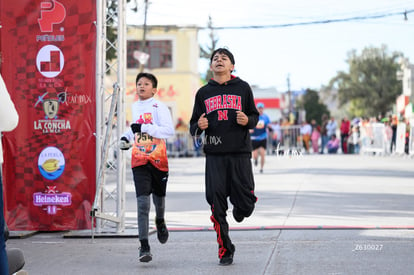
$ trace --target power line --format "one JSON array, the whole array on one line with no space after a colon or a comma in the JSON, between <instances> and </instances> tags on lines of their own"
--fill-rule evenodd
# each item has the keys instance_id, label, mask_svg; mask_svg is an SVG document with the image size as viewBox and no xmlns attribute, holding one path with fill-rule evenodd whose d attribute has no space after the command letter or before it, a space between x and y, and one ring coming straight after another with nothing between
<instances>
[{"instance_id":1,"label":"power line","mask_svg":"<svg viewBox=\"0 0 414 275\"><path fill-rule=\"evenodd\" d=\"M320 20L305 22L287 23L283 24L265 25L261 25L239 26L206 27L200 29L214 29L218 30L229 29L254 29L277 28L281 28L297 26L324 24L343 22L357 21L382 18L389 17L399 15L403 16L403 20L408 20L408 14L413 13L414 9L409 10L405 10L404 12L398 12L382 14L366 16L358 16L346 18Z\"/></svg>"}]
</instances>

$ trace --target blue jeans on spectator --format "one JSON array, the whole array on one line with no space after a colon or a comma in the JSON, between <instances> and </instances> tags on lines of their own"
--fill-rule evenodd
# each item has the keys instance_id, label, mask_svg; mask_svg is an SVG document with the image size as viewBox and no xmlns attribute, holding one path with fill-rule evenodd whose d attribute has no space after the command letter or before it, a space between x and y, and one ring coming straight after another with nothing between
<instances>
[{"instance_id":1,"label":"blue jeans on spectator","mask_svg":"<svg viewBox=\"0 0 414 275\"><path fill-rule=\"evenodd\" d=\"M9 274L8 266L8 262L6 250L5 237L4 239L5 224L3 208L3 191L2 176L0 171L0 223L0 274Z\"/></svg>"},{"instance_id":2,"label":"blue jeans on spectator","mask_svg":"<svg viewBox=\"0 0 414 275\"><path fill-rule=\"evenodd\" d=\"M322 135L321 140L321 149L320 153L323 154L324 152L324 150L329 140L329 136L326 135Z\"/></svg>"},{"instance_id":3,"label":"blue jeans on spectator","mask_svg":"<svg viewBox=\"0 0 414 275\"><path fill-rule=\"evenodd\" d=\"M328 148L328 154L336 154L338 150L338 148L336 147L332 147L334 148Z\"/></svg>"}]
</instances>

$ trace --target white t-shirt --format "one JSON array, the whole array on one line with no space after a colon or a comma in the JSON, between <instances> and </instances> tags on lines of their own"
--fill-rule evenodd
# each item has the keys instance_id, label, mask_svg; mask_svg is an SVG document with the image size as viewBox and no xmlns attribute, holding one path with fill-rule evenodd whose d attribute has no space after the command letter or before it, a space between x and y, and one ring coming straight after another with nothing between
<instances>
[{"instance_id":1,"label":"white t-shirt","mask_svg":"<svg viewBox=\"0 0 414 275\"><path fill-rule=\"evenodd\" d=\"M0 134L4 131L11 131L16 128L19 118L18 114L8 92L7 88L1 75L0 76ZM1 138L0 139L0 164L3 163L3 153L2 149Z\"/></svg>"},{"instance_id":2,"label":"white t-shirt","mask_svg":"<svg viewBox=\"0 0 414 275\"><path fill-rule=\"evenodd\" d=\"M144 165L148 162L150 162L161 171L168 171L168 164L165 140L166 139L174 135L174 129L170 112L166 105L159 101L151 97L150 99L137 101L132 106L132 123L136 123L141 124L141 133L134 134L130 128L123 136L133 143L131 163L132 167Z\"/></svg>"}]
</instances>

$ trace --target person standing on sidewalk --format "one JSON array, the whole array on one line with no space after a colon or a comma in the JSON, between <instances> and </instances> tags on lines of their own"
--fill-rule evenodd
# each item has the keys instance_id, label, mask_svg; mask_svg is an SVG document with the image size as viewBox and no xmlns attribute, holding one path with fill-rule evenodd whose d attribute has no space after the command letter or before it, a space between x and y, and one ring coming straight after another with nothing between
<instances>
[{"instance_id":1,"label":"person standing on sidewalk","mask_svg":"<svg viewBox=\"0 0 414 275\"><path fill-rule=\"evenodd\" d=\"M336 135L337 128L337 124L334 117L331 117L331 118L327 124L326 126L327 134L329 138L330 141L331 139L334 134Z\"/></svg>"},{"instance_id":2,"label":"person standing on sidewalk","mask_svg":"<svg viewBox=\"0 0 414 275\"><path fill-rule=\"evenodd\" d=\"M396 148L397 131L398 123L399 123L398 116L396 115L392 115L391 118L391 125L392 133L391 137L390 152L392 154L395 152Z\"/></svg>"},{"instance_id":3,"label":"person standing on sidewalk","mask_svg":"<svg viewBox=\"0 0 414 275\"><path fill-rule=\"evenodd\" d=\"M329 140L329 137L327 131L327 125L329 121L328 116L327 114L323 114L322 117L322 121L320 133L321 137L321 145L320 154L323 154L324 152L324 150Z\"/></svg>"},{"instance_id":4,"label":"person standing on sidewalk","mask_svg":"<svg viewBox=\"0 0 414 275\"><path fill-rule=\"evenodd\" d=\"M252 91L248 83L232 74L235 62L233 54L227 48L218 48L212 54L210 60L210 68L213 73L213 78L204 86L199 89L196 95L190 125L190 132L192 136L197 137L204 133L203 145L206 158L205 178L206 194L206 199L211 208L212 214L210 218L213 223L217 236L219 261L220 265L229 265L233 263L235 248L229 236L229 226L226 220L228 205L227 201L228 197L233 205L233 217L238 222L242 222L245 217L249 217L253 212L257 198L254 193L254 182L251 159L251 141L249 131L257 125L259 114L256 108Z\"/></svg>"},{"instance_id":5,"label":"person standing on sidewalk","mask_svg":"<svg viewBox=\"0 0 414 275\"><path fill-rule=\"evenodd\" d=\"M260 173L263 173L263 169L264 165L267 146L268 131L271 130L270 125L270 120L268 116L264 112L264 107L265 107L263 103L259 102L256 107L259 112L259 120L255 128L251 131L251 135L253 153L253 157L255 166L259 165L258 164L258 159L260 155Z\"/></svg>"},{"instance_id":6,"label":"person standing on sidewalk","mask_svg":"<svg viewBox=\"0 0 414 275\"><path fill-rule=\"evenodd\" d=\"M305 149L305 154L309 154L310 145L312 130L312 128L311 123L310 125L306 119L302 122L302 124L300 128L300 134L302 138L302 142Z\"/></svg>"},{"instance_id":7,"label":"person standing on sidewalk","mask_svg":"<svg viewBox=\"0 0 414 275\"><path fill-rule=\"evenodd\" d=\"M6 86L1 75L0 76L0 167L3 163L3 154L1 140L1 131L11 131L17 127L19 116L7 90ZM7 254L6 250L5 235L5 223L3 206L3 189L1 169L0 170L0 231L0 274L9 274L9 267Z\"/></svg>"},{"instance_id":8,"label":"person standing on sidewalk","mask_svg":"<svg viewBox=\"0 0 414 275\"><path fill-rule=\"evenodd\" d=\"M139 97L139 101L135 102L132 106L132 116L133 122L128 130L121 139L120 148L127 151L131 146L130 143L133 142L131 164L134 181L137 200L138 218L138 228L139 238L141 245L138 259L142 262L148 262L152 260L152 256L148 240L149 228L150 194L151 195L155 206L156 214L155 222L157 230L157 236L160 243L166 243L168 239L169 233L164 220L166 188L168 179L168 163L166 145L165 139L174 136L174 127L169 109L161 102L153 98L157 90L157 79L153 74L145 73L139 73L136 78L136 91Z\"/></svg>"},{"instance_id":9,"label":"person standing on sidewalk","mask_svg":"<svg viewBox=\"0 0 414 275\"><path fill-rule=\"evenodd\" d=\"M312 128L311 138L311 142L313 150L313 153L316 154L319 152L319 140L321 136L320 133L320 126L318 125L316 125L316 121L313 130Z\"/></svg>"},{"instance_id":10,"label":"person standing on sidewalk","mask_svg":"<svg viewBox=\"0 0 414 275\"><path fill-rule=\"evenodd\" d=\"M343 153L346 154L348 153L348 138L351 131L351 124L348 118L345 116L342 120L341 122L340 129L341 144L341 148Z\"/></svg>"}]
</instances>

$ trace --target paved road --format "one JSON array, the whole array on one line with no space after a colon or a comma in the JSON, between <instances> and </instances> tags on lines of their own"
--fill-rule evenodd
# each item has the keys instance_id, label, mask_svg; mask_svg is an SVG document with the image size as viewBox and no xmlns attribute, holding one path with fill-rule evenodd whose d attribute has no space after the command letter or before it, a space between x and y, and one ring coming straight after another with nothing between
<instances>
[{"instance_id":1,"label":"paved road","mask_svg":"<svg viewBox=\"0 0 414 275\"><path fill-rule=\"evenodd\" d=\"M226 267L218 266L217 246L209 217L209 209L204 197L204 158L170 159L171 170L167 198L167 222L171 231L169 241L163 245L159 244L154 233L149 237L154 257L150 264L139 263L137 257L139 245L136 236L136 203L131 177L128 172L126 229L124 234L109 238L96 237L93 242L90 237L78 237L91 232L72 232L38 233L26 238L14 238L8 241L8 246L22 248L26 258L26 270L33 274L240 274L413 274L414 263L412 254L414 250L414 159L400 156L307 155L290 157L278 156L268 156L263 174L255 170L256 192L259 199L253 216L239 224L234 221L230 211L228 218L231 228L231 236L236 246L234 264Z\"/></svg>"}]
</instances>

